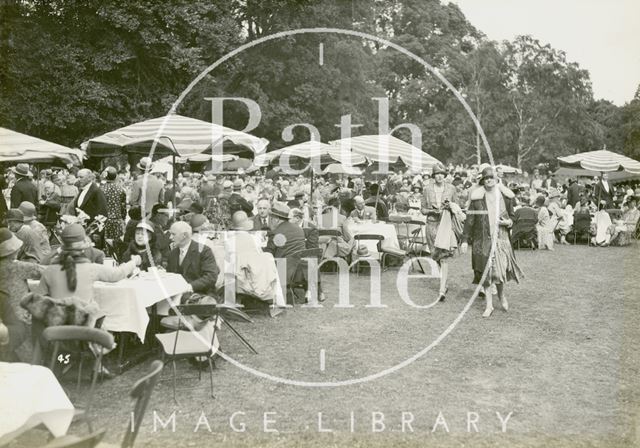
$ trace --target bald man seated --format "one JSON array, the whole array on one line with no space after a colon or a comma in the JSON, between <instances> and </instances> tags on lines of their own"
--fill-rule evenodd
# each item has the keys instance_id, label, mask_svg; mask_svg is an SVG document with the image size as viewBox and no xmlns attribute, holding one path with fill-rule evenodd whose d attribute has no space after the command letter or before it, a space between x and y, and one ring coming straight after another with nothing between
<instances>
[{"instance_id":1,"label":"bald man seated","mask_svg":"<svg viewBox=\"0 0 640 448\"><path fill-rule=\"evenodd\" d=\"M179 221L174 223L170 228L170 237L173 244L173 248L169 255L167 266L167 272L180 273L191 286L193 292L210 295L215 294L215 285L219 272L219 268L216 263L213 253L210 248L202 244L192 240L192 230L189 224L183 221Z\"/></svg>"},{"instance_id":2,"label":"bald man seated","mask_svg":"<svg viewBox=\"0 0 640 448\"><path fill-rule=\"evenodd\" d=\"M371 220L376 221L376 211L373 207L365 205L365 199L361 196L354 197L355 209L350 213L350 217L355 221Z\"/></svg>"}]
</instances>

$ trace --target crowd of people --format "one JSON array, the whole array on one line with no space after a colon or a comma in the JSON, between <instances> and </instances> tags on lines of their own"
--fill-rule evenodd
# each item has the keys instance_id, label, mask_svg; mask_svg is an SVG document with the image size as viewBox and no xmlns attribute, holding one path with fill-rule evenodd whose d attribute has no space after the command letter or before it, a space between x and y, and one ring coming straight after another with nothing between
<instances>
[{"instance_id":1,"label":"crowd of people","mask_svg":"<svg viewBox=\"0 0 640 448\"><path fill-rule=\"evenodd\" d=\"M98 173L86 168L75 170L40 170L37 183L30 165L22 163L12 167L1 180L6 200L0 201L0 283L0 339L6 340L4 357L17 353L22 345L29 345L33 299L25 285L27 279L40 279L40 293L53 299L91 302L93 280L116 282L138 269L159 268L182 275L196 294L219 295L221 267L210 246L210 236L222 231L253 232L263 237L237 240L254 261L263 252L285 259L303 250L322 248L323 258L342 257L351 262L361 254L355 244L350 223L383 221L392 222L394 218L420 219L424 224L424 243L419 252L428 254L440 266L439 300L447 298L448 260L471 247L474 278L486 300L485 317L493 312L492 294L496 293L503 309L509 309L504 284L522 277L513 249L521 246L553 250L555 245L575 241L582 230L587 241L599 246L628 244L637 233L639 184L611 185L605 172L600 179L557 181L552 173L543 177L537 169L529 175L508 176L489 166L435 166L430 173L416 174L396 168L387 175L353 176L342 175L288 176L280 167L248 173L220 174L177 171L175 181L145 156L132 169L109 166ZM337 231L330 239L320 235L323 228ZM116 266L104 265L105 258L114 258ZM325 300L320 284L319 300ZM496 250L491 250L495 238Z\"/></svg>"}]
</instances>

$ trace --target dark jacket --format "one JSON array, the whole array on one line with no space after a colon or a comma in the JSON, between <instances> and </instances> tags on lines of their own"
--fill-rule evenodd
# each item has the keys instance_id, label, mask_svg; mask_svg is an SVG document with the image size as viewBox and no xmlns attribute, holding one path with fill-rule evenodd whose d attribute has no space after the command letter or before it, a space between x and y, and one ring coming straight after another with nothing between
<instances>
[{"instance_id":1,"label":"dark jacket","mask_svg":"<svg viewBox=\"0 0 640 448\"><path fill-rule=\"evenodd\" d=\"M58 219L58 214L60 210L61 206L61 200L59 195L54 192L47 198L46 198L44 203L40 205L40 209L41 221L45 226L54 226Z\"/></svg>"},{"instance_id":2,"label":"dark jacket","mask_svg":"<svg viewBox=\"0 0 640 448\"><path fill-rule=\"evenodd\" d=\"M462 242L469 241L472 247L472 268L474 272L474 283L478 283L490 258L492 244L491 231L491 227L487 211L488 210L484 194L484 189L479 188L471 192L471 199L463 231ZM514 211L512 202L513 194L510 197L503 192L502 195L508 216L513 220L514 218Z\"/></svg>"},{"instance_id":3,"label":"dark jacket","mask_svg":"<svg viewBox=\"0 0 640 448\"><path fill-rule=\"evenodd\" d=\"M151 251L147 251L146 245L141 247L136 244L135 241L131 241L125 252L124 252L120 261L123 263L131 260L131 255L138 255L141 257L142 261L139 267L141 270L146 271L151 267L159 267L163 266L162 262L163 262L160 252L155 245L155 241L150 241L149 244Z\"/></svg>"},{"instance_id":4,"label":"dark jacket","mask_svg":"<svg viewBox=\"0 0 640 448\"><path fill-rule=\"evenodd\" d=\"M253 230L264 231L268 231L270 230L269 225L269 219L267 216L266 220L266 224L262 224L262 218L257 215L251 218L251 219L253 223Z\"/></svg>"},{"instance_id":5,"label":"dark jacket","mask_svg":"<svg viewBox=\"0 0 640 448\"><path fill-rule=\"evenodd\" d=\"M275 258L285 258L296 252L306 249L306 243L305 234L302 228L285 220L277 227L270 236L267 245L266 251L270 252ZM274 243L279 240L284 241L284 245L279 246Z\"/></svg>"},{"instance_id":6,"label":"dark jacket","mask_svg":"<svg viewBox=\"0 0 640 448\"><path fill-rule=\"evenodd\" d=\"M576 203L578 203L580 198L580 193L582 189L582 188L577 182L572 184L572 185L568 187L567 196L567 205L571 205L572 208L575 208Z\"/></svg>"},{"instance_id":7,"label":"dark jacket","mask_svg":"<svg viewBox=\"0 0 640 448\"><path fill-rule=\"evenodd\" d=\"M96 216L101 215L107 217L107 203L103 191L93 182L83 200L82 204L78 204L79 197L82 193L82 189L72 201L70 205L72 214L75 214L75 209L79 208L82 210L92 219Z\"/></svg>"},{"instance_id":8,"label":"dark jacket","mask_svg":"<svg viewBox=\"0 0 640 448\"><path fill-rule=\"evenodd\" d=\"M11 208L18 208L21 202L26 201L30 202L36 206L38 203L38 190L34 182L30 178L22 177L16 181L11 191L10 198L10 204Z\"/></svg>"},{"instance_id":9,"label":"dark jacket","mask_svg":"<svg viewBox=\"0 0 640 448\"><path fill-rule=\"evenodd\" d=\"M243 197L238 193L233 192L229 197L228 201L230 214L232 215L236 212L241 210L245 212L249 217L253 217L253 205L250 203Z\"/></svg>"},{"instance_id":10,"label":"dark jacket","mask_svg":"<svg viewBox=\"0 0 640 448\"><path fill-rule=\"evenodd\" d=\"M181 266L179 263L179 248L174 248L169 254L167 266L167 271L181 274L191 285L194 292L205 294L213 294L215 291L215 284L218 276L219 270L212 252L210 248L204 245L191 241L191 242Z\"/></svg>"},{"instance_id":11,"label":"dark jacket","mask_svg":"<svg viewBox=\"0 0 640 448\"><path fill-rule=\"evenodd\" d=\"M597 207L601 201L606 201L606 209L613 208L613 186L608 181L609 191L606 190L601 179L596 185L594 189L594 197L597 203Z\"/></svg>"}]
</instances>

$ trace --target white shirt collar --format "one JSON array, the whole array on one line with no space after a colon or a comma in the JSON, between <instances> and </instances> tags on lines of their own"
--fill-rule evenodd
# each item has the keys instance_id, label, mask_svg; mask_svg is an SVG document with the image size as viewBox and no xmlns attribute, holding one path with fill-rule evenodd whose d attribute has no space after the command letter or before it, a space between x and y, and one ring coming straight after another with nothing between
<instances>
[{"instance_id":1,"label":"white shirt collar","mask_svg":"<svg viewBox=\"0 0 640 448\"><path fill-rule=\"evenodd\" d=\"M89 182L88 184L83 187L81 191L87 192L90 188L92 184L92 182Z\"/></svg>"}]
</instances>

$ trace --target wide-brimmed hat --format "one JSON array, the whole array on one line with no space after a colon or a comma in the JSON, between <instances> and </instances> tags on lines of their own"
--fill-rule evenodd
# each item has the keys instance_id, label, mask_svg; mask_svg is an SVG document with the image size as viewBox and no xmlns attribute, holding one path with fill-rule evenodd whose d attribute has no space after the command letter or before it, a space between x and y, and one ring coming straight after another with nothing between
<instances>
[{"instance_id":1,"label":"wide-brimmed hat","mask_svg":"<svg viewBox=\"0 0 640 448\"><path fill-rule=\"evenodd\" d=\"M150 157L142 157L136 166L137 166L137 168L143 171L147 171L152 169L154 164L153 165L152 161Z\"/></svg>"},{"instance_id":2,"label":"wide-brimmed hat","mask_svg":"<svg viewBox=\"0 0 640 448\"><path fill-rule=\"evenodd\" d=\"M155 233L154 227L149 223L145 221L141 221L136 225L136 229L143 229L148 231L152 233Z\"/></svg>"},{"instance_id":3,"label":"wide-brimmed hat","mask_svg":"<svg viewBox=\"0 0 640 448\"><path fill-rule=\"evenodd\" d=\"M225 180L223 183L223 189L231 189L233 186L233 182L229 180Z\"/></svg>"},{"instance_id":4,"label":"wide-brimmed hat","mask_svg":"<svg viewBox=\"0 0 640 448\"><path fill-rule=\"evenodd\" d=\"M6 222L15 221L24 223L24 215L21 210L17 209L9 209L6 215Z\"/></svg>"},{"instance_id":5,"label":"wide-brimmed hat","mask_svg":"<svg viewBox=\"0 0 640 448\"><path fill-rule=\"evenodd\" d=\"M488 166L484 168L481 172L479 181L480 185L484 185L484 181L488 178L495 178L495 173L494 169L490 166Z\"/></svg>"},{"instance_id":6,"label":"wide-brimmed hat","mask_svg":"<svg viewBox=\"0 0 640 448\"><path fill-rule=\"evenodd\" d=\"M14 166L16 167L11 168L11 171L15 174L19 176L26 177L31 176L32 174L29 169L29 165L25 163L21 163Z\"/></svg>"},{"instance_id":7,"label":"wide-brimmed hat","mask_svg":"<svg viewBox=\"0 0 640 448\"><path fill-rule=\"evenodd\" d=\"M287 220L289 219L290 208L285 204L279 202L275 202L272 206L269 213L272 215L282 219Z\"/></svg>"},{"instance_id":8,"label":"wide-brimmed hat","mask_svg":"<svg viewBox=\"0 0 640 448\"><path fill-rule=\"evenodd\" d=\"M184 211L188 211L192 205L193 204L193 200L192 199L187 197L187 198L182 199L180 203L178 204L177 208L180 210Z\"/></svg>"},{"instance_id":9,"label":"wide-brimmed hat","mask_svg":"<svg viewBox=\"0 0 640 448\"><path fill-rule=\"evenodd\" d=\"M435 165L432 170L432 175L434 176L437 174L441 174L445 175L447 174L447 170L446 169L443 165L438 163L438 164Z\"/></svg>"},{"instance_id":10,"label":"wide-brimmed hat","mask_svg":"<svg viewBox=\"0 0 640 448\"><path fill-rule=\"evenodd\" d=\"M30 222L36 220L36 209L35 205L28 201L24 201L20 203L18 208L23 214L23 218L24 222Z\"/></svg>"},{"instance_id":11,"label":"wide-brimmed hat","mask_svg":"<svg viewBox=\"0 0 640 448\"><path fill-rule=\"evenodd\" d=\"M22 247L23 243L20 239L15 236L8 228L0 228L0 258L6 257L14 253Z\"/></svg>"},{"instance_id":12,"label":"wide-brimmed hat","mask_svg":"<svg viewBox=\"0 0 640 448\"><path fill-rule=\"evenodd\" d=\"M68 225L63 229L61 233L62 247L63 250L80 250L88 248L91 245L87 238L85 230L81 225L76 223Z\"/></svg>"},{"instance_id":13,"label":"wide-brimmed hat","mask_svg":"<svg viewBox=\"0 0 640 448\"><path fill-rule=\"evenodd\" d=\"M233 189L236 190L240 190L243 188L244 184L244 183L241 179L237 179L233 181Z\"/></svg>"},{"instance_id":14,"label":"wide-brimmed hat","mask_svg":"<svg viewBox=\"0 0 640 448\"><path fill-rule=\"evenodd\" d=\"M548 198L551 199L557 198L560 197L560 193L558 189L554 188L550 188L549 190L549 194Z\"/></svg>"}]
</instances>

